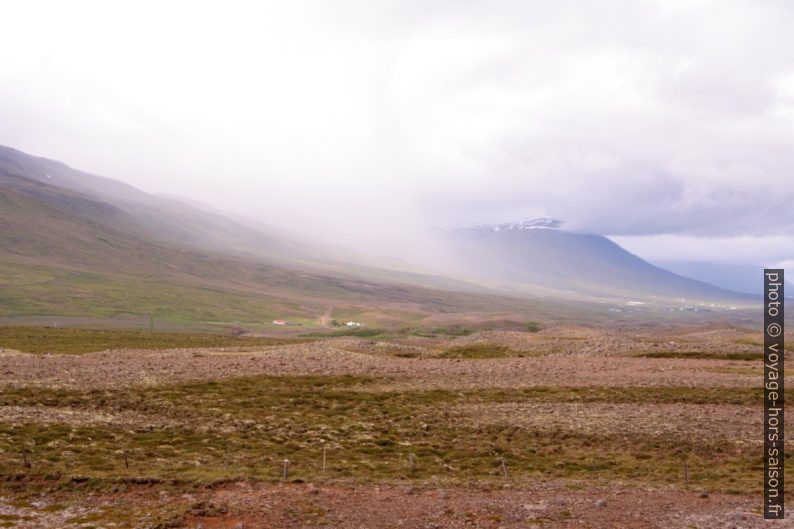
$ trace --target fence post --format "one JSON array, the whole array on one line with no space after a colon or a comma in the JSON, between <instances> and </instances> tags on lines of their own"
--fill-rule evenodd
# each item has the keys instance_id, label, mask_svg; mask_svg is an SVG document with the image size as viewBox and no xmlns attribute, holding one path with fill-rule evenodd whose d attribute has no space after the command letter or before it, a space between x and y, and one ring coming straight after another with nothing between
<instances>
[{"instance_id":1,"label":"fence post","mask_svg":"<svg viewBox=\"0 0 794 529\"><path fill-rule=\"evenodd\" d=\"M689 475L688 460L686 459L685 458L684 463L685 485L688 486L689 484Z\"/></svg>"}]
</instances>

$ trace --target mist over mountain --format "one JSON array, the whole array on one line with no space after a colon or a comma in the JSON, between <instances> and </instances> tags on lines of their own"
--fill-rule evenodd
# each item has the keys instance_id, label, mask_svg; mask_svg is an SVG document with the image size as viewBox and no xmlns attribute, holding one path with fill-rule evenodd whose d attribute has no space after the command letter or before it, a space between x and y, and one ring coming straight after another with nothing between
<instances>
[{"instance_id":1,"label":"mist over mountain","mask_svg":"<svg viewBox=\"0 0 794 529\"><path fill-rule=\"evenodd\" d=\"M345 306L346 313L377 324L430 321L444 314L511 314L520 319L532 314L560 314L574 299L586 302L639 300L674 303L681 299L702 302L747 301L742 295L682 277L650 264L602 236L566 231L561 220L542 218L497 225L478 224L441 231L394 256L372 256L363 248L346 249L296 238L287 231L173 197L154 196L119 181L78 171L61 163L0 146L0 215L4 228L0 241L0 262L7 280L3 289L3 316L59 314L84 315L151 314L182 320L259 319L287 316L299 321L315 321L332 306Z\"/></svg>"},{"instance_id":2,"label":"mist over mountain","mask_svg":"<svg viewBox=\"0 0 794 529\"><path fill-rule=\"evenodd\" d=\"M651 264L625 250L604 236L564 230L563 221L547 218L539 218L493 225L481 224L461 226L442 233L441 239L448 252L456 257L452 265L457 272L511 288L559 293L566 295L583 295L610 297L649 298L729 299L736 298L736 293L681 276Z\"/></svg>"}]
</instances>

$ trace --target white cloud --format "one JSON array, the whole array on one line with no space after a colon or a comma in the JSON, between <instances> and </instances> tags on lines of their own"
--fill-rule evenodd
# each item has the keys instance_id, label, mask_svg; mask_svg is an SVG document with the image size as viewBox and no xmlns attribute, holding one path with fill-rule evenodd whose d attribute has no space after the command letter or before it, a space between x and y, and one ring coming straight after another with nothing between
<instances>
[{"instance_id":1,"label":"white cloud","mask_svg":"<svg viewBox=\"0 0 794 529\"><path fill-rule=\"evenodd\" d=\"M794 42L789 36L794 13L786 2L700 1L514 2L316 2L199 2L17 2L5 7L0 49L0 143L65 161L77 167L126 180L147 190L180 194L278 223L368 240L406 233L421 225L506 220L535 215L562 217L572 228L626 236L670 234L747 242L756 237L794 235L794 180L789 169L794 165Z\"/></svg>"}]
</instances>

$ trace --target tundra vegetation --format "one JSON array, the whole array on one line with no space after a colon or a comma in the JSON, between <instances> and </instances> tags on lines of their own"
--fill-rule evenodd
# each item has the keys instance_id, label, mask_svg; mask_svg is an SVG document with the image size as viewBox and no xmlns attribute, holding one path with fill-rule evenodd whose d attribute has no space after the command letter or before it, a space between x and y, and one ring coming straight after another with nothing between
<instances>
[{"instance_id":1,"label":"tundra vegetation","mask_svg":"<svg viewBox=\"0 0 794 529\"><path fill-rule=\"evenodd\" d=\"M0 523L7 527L25 527L25 518L47 508L54 512L78 504L83 493L115 494L144 484L178 498L232 482L275 484L283 480L283 461L289 460L289 481L319 484L409 484L413 487L522 487L545 482L563 482L578 490L594 484L747 496L760 494L762 462L754 439L736 439L729 424L706 435L685 421L666 429L602 427L573 414L566 423L533 419L531 414L575 412L610 418L632 408L647 410L662 424L668 411L731 415L758 408L762 401L761 387L743 382L759 374L746 366L758 360L748 351L721 352L661 350L649 340L636 339L625 345L625 356L674 368L707 358L714 367L711 375L732 383L700 387L647 385L532 385L521 387L450 388L442 385L411 389L401 388L399 375L380 373L337 375L264 375L209 378L188 382L142 385L135 381L116 387L72 387L48 379L35 384L6 383L0 394L0 495L29 514L8 514ZM92 358L91 351L126 347L132 349L193 348L196 354L224 354L234 363L235 349L294 348L297 370L305 339L265 338L131 331L25 328L0 328L0 345L28 353L58 353ZM422 355L405 358L396 353L386 362L471 362L472 369L488 370L493 363L544 358L552 362L564 356L539 348L553 339L527 332L486 335L488 342L466 333L438 333ZM66 526L102 527L111 520L119 527L135 527L144 518L148 526L178 526L199 509L195 501L179 499L136 510L122 504L71 516ZM428 340L412 333L400 333L382 345L403 348L405 340ZM596 338L574 339L562 332L557 337L585 348ZM369 342L373 336L356 332L338 339ZM525 337L527 347L510 347L496 342ZM655 351L636 354L638 343Z\"/></svg>"}]
</instances>

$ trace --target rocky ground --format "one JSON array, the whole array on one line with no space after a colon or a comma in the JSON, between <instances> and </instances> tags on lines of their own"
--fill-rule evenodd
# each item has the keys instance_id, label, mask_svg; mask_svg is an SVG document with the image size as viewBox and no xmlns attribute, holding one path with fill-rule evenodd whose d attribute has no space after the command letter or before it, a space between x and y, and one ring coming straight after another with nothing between
<instances>
[{"instance_id":1,"label":"rocky ground","mask_svg":"<svg viewBox=\"0 0 794 529\"><path fill-rule=\"evenodd\" d=\"M0 478L0 527L49 528L53 527L310 528L703 528L794 527L788 520L772 523L761 519L759 488L746 488L755 450L760 450L761 411L752 388L761 388L760 334L729 327L650 327L623 329L559 326L538 332L488 331L460 337L403 337L387 340L340 338L290 345L237 348L201 348L155 351L119 349L79 355L27 354L7 349L0 351ZM276 469L285 445L298 452L319 442L348 447L334 473L301 470L286 480L245 466L252 456L249 438L266 453L266 463ZM426 445L425 465L438 453L432 468L413 473L378 464L378 454L399 455ZM262 400L250 378L305 376L308 390L263 386L262 394L285 395ZM454 462L455 450L480 456L478 444L489 447L484 461L509 459L510 465L465 469L465 460ZM449 350L484 345L501 346L499 358L446 358ZM311 401L312 381L344 376L321 398ZM589 455L571 467L557 461L585 449ZM389 448L414 428L427 431ZM532 388L556 389L564 393L532 394ZM557 456L554 444L575 442ZM369 407L381 403L383 420ZM451 428L434 434L439 420ZM390 411L386 395L402 408ZM249 389L234 389L245 376ZM708 434L708 451L697 451ZM149 444L129 448L143 436ZM533 461L537 467L519 468L523 461ZM185 389L185 382L210 385ZM338 471L348 464L359 473ZM127 451L139 459L129 466ZM268 440L258 445L256 431ZM225 439L239 451L231 454Z\"/></svg>"},{"instance_id":2,"label":"rocky ground","mask_svg":"<svg viewBox=\"0 0 794 529\"><path fill-rule=\"evenodd\" d=\"M662 529L748 529L764 527L793 527L789 521L765 521L758 513L758 499L696 491L659 490L593 483L550 482L523 487L506 484L499 488L475 483L455 488L386 484L365 486L349 484L262 484L242 481L209 489L176 494L147 486L128 487L122 492L110 494L91 494L68 505L53 503L52 498L12 503L0 501L0 519L13 520L30 529L90 526L97 521L91 514L100 511L117 513L118 526L125 528L127 523L196 529L344 528L349 529L458 529L480 528L495 529L591 528ZM167 511L174 503L183 506L185 514L175 519L136 516L136 510Z\"/></svg>"},{"instance_id":3,"label":"rocky ground","mask_svg":"<svg viewBox=\"0 0 794 529\"><path fill-rule=\"evenodd\" d=\"M536 385L605 386L676 386L685 387L758 386L761 372L747 370L753 364L743 361L695 358L691 359L649 358L637 355L650 352L758 353L759 346L739 342L742 335L729 330L705 339L702 333L695 333L664 341L658 334L625 335L615 331L563 329L543 333L525 333L490 331L427 346L344 338L302 344L241 349L189 349L156 351L134 350L112 350L82 355L29 355L7 350L0 352L0 370L6 383L17 386L76 387L115 387L120 384L155 385L168 382L208 380L247 375L303 375L307 374L384 376L394 379L397 388L426 388L521 387ZM473 343L491 343L508 346L518 352L533 352L531 356L501 359L497 362L478 359L440 359L435 357L442 348Z\"/></svg>"}]
</instances>

